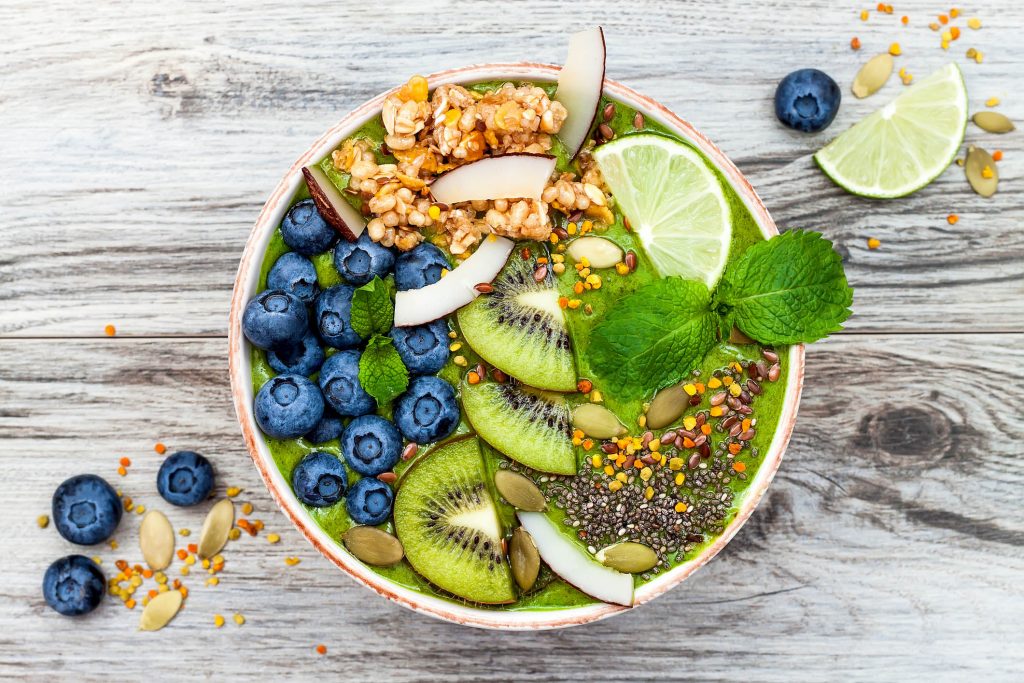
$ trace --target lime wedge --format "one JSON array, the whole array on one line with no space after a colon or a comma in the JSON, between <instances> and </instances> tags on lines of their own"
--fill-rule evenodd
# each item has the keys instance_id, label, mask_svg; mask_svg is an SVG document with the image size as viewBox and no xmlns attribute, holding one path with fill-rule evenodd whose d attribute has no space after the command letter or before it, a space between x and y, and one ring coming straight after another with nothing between
<instances>
[{"instance_id":1,"label":"lime wedge","mask_svg":"<svg viewBox=\"0 0 1024 683\"><path fill-rule=\"evenodd\" d=\"M718 178L701 155L688 145L657 135L639 134L623 137L597 147L592 154L621 210L628 219L653 264L662 276L676 275L705 282L709 288L717 282L727 261L732 230L731 211Z\"/></svg>"},{"instance_id":2,"label":"lime wedge","mask_svg":"<svg viewBox=\"0 0 1024 683\"><path fill-rule=\"evenodd\" d=\"M908 88L905 92L846 131L817 153L814 158L822 170L839 186L851 193L872 198L893 198L908 195L927 185L944 171L954 159L962 142L967 122L967 95L962 75L956 64L951 63Z\"/></svg>"}]
</instances>

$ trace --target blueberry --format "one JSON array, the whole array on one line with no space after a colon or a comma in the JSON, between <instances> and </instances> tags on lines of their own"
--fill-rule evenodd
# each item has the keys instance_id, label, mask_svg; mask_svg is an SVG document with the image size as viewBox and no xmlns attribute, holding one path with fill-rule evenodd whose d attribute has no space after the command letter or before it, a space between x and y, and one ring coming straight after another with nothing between
<instances>
[{"instance_id":1,"label":"blueberry","mask_svg":"<svg viewBox=\"0 0 1024 683\"><path fill-rule=\"evenodd\" d=\"M339 439L344 429L344 424L341 417L336 414L330 407L325 406L324 413L322 417L315 427L304 438L315 444L321 444L334 439Z\"/></svg>"},{"instance_id":2,"label":"blueberry","mask_svg":"<svg viewBox=\"0 0 1024 683\"><path fill-rule=\"evenodd\" d=\"M348 283L359 286L370 282L375 275L383 279L395 264L395 254L389 249L371 240L368 233L364 232L356 242L341 241L335 246L333 259L335 267Z\"/></svg>"},{"instance_id":3,"label":"blueberry","mask_svg":"<svg viewBox=\"0 0 1024 683\"><path fill-rule=\"evenodd\" d=\"M339 284L324 291L317 297L315 311L317 329L321 338L326 344L339 349L348 349L357 347L362 341L361 337L351 328L351 303L354 289L347 285Z\"/></svg>"},{"instance_id":4,"label":"blueberry","mask_svg":"<svg viewBox=\"0 0 1024 683\"><path fill-rule=\"evenodd\" d=\"M400 458L402 447L402 438L393 423L377 415L365 415L353 419L345 429L341 439L342 452L349 467L364 476L375 476L392 469Z\"/></svg>"},{"instance_id":5,"label":"blueberry","mask_svg":"<svg viewBox=\"0 0 1024 683\"><path fill-rule=\"evenodd\" d=\"M318 338L315 334L309 332L298 344L294 346L268 351L267 360L272 369L279 373L293 373L308 376L318 371L325 359L325 355Z\"/></svg>"},{"instance_id":6,"label":"blueberry","mask_svg":"<svg viewBox=\"0 0 1024 683\"><path fill-rule=\"evenodd\" d=\"M93 611L101 602L106 588L105 578L101 569L93 560L81 555L69 555L54 561L45 572L42 587L44 599L51 608L64 616L79 616Z\"/></svg>"},{"instance_id":7,"label":"blueberry","mask_svg":"<svg viewBox=\"0 0 1024 683\"><path fill-rule=\"evenodd\" d=\"M774 100L776 116L783 124L791 128L805 132L818 132L828 127L838 111L841 99L841 90L834 80L822 71L815 69L801 69L791 73L781 80L776 90Z\"/></svg>"},{"instance_id":8,"label":"blueberry","mask_svg":"<svg viewBox=\"0 0 1024 683\"><path fill-rule=\"evenodd\" d=\"M324 410L324 400L316 385L306 377L298 374L283 374L269 380L261 388L254 399L254 410L256 421L263 432L269 436L280 439L300 437L313 429L321 418Z\"/></svg>"},{"instance_id":9,"label":"blueberry","mask_svg":"<svg viewBox=\"0 0 1024 683\"><path fill-rule=\"evenodd\" d=\"M281 233L285 243L293 250L305 256L312 256L327 251L335 241L337 234L324 220L319 213L312 199L306 199L294 205L288 212L281 224Z\"/></svg>"},{"instance_id":10,"label":"blueberry","mask_svg":"<svg viewBox=\"0 0 1024 683\"><path fill-rule=\"evenodd\" d=\"M312 452L303 457L292 473L292 484L294 492L301 502L314 507L327 507L339 501L345 493L347 486L347 476L344 466L336 456L323 452Z\"/></svg>"},{"instance_id":11,"label":"blueberry","mask_svg":"<svg viewBox=\"0 0 1024 683\"><path fill-rule=\"evenodd\" d=\"M443 367L449 356L449 347L448 326L443 318L424 325L409 327L396 327L391 330L390 336L403 362L412 375L427 375L436 373Z\"/></svg>"},{"instance_id":12,"label":"blueberry","mask_svg":"<svg viewBox=\"0 0 1024 683\"><path fill-rule=\"evenodd\" d=\"M168 502L177 506L193 506L203 501L210 495L214 482L214 473L211 464L203 455L190 451L179 451L166 458L159 469L157 477L157 491Z\"/></svg>"},{"instance_id":13,"label":"blueberry","mask_svg":"<svg viewBox=\"0 0 1024 683\"><path fill-rule=\"evenodd\" d=\"M442 251L430 243L422 243L413 249L400 255L396 260L395 271L395 281L398 290L405 290L421 288L440 280L442 270L450 267Z\"/></svg>"},{"instance_id":14,"label":"blueberry","mask_svg":"<svg viewBox=\"0 0 1024 683\"><path fill-rule=\"evenodd\" d=\"M317 272L312 262L304 256L296 252L288 252L279 257L267 275L267 288L283 290L295 296L305 303L312 303L316 296L318 288Z\"/></svg>"},{"instance_id":15,"label":"blueberry","mask_svg":"<svg viewBox=\"0 0 1024 683\"><path fill-rule=\"evenodd\" d=\"M375 401L363 388L358 379L360 352L355 350L349 350L336 353L328 358L322 366L319 377L319 384L325 400L338 414L345 416L358 416L373 412L375 408Z\"/></svg>"},{"instance_id":16,"label":"blueberry","mask_svg":"<svg viewBox=\"0 0 1024 683\"><path fill-rule=\"evenodd\" d=\"M393 503L394 495L389 485L374 478L363 478L350 488L346 501L346 508L350 516L355 523L363 525L378 525L386 521L390 515Z\"/></svg>"},{"instance_id":17,"label":"blueberry","mask_svg":"<svg viewBox=\"0 0 1024 683\"><path fill-rule=\"evenodd\" d=\"M68 479L58 486L52 497L52 516L58 531L67 541L82 545L93 545L106 540L115 532L123 513L122 503L113 487L98 475L84 474Z\"/></svg>"},{"instance_id":18,"label":"blueberry","mask_svg":"<svg viewBox=\"0 0 1024 683\"><path fill-rule=\"evenodd\" d=\"M412 379L405 393L397 399L395 411L395 420L401 433L407 440L422 444L437 441L451 434L458 425L460 414L454 388L446 381L434 376L423 376Z\"/></svg>"},{"instance_id":19,"label":"blueberry","mask_svg":"<svg viewBox=\"0 0 1024 683\"><path fill-rule=\"evenodd\" d=\"M253 298L247 305L243 314L243 331L245 335L254 346L264 349L290 346L298 343L308 331L308 319L305 305L297 297L282 290L266 290Z\"/></svg>"}]
</instances>

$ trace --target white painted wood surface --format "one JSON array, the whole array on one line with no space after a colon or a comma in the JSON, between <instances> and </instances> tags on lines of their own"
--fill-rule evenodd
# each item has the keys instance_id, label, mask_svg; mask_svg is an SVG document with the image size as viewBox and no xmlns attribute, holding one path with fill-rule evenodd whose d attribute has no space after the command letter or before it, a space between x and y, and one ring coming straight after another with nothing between
<instances>
[{"instance_id":1,"label":"white painted wood surface","mask_svg":"<svg viewBox=\"0 0 1024 683\"><path fill-rule=\"evenodd\" d=\"M1020 518L1024 385L1024 213L1019 190L1024 146L1019 132L997 138L968 126L968 140L1003 150L1001 193L989 201L973 196L956 166L912 198L887 203L857 199L832 186L812 165L811 152L901 88L896 80L867 102L846 96L837 122L821 137L792 134L773 122L770 100L776 80L795 67L818 66L848 85L860 61L898 40L904 49L899 62L920 78L952 57L963 66L973 107L996 95L1011 118L1024 120L1024 8L1008 0L963 9L985 22L944 53L926 24L941 7L922 1L897 4L894 15L859 21L857 5L799 0L774 5L744 0L717 3L599 2L570 6L556 2L280 3L236 2L37 3L7 0L0 5L0 429L0 512L8 530L0 541L0 680L272 679L499 680L1011 680L1024 669L1024 523ZM849 331L809 349L806 397L788 456L762 507L721 556L678 589L631 614L563 632L500 634L455 627L410 613L359 588L316 555L276 510L245 453L231 407L226 368L226 308L238 256L262 200L294 157L343 112L409 74L482 61L561 60L566 31L600 19L609 38L609 76L659 98L713 138L748 175L781 226L820 228L843 249L857 297ZM156 440L211 456L222 488L235 484L281 543L247 537L230 547L220 587L206 588L194 575L187 608L169 629L153 634L136 632L137 616L112 600L84 620L63 619L46 607L38 590L46 563L75 549L35 523L60 480L84 470L110 477L138 502L166 510L175 525L199 529L204 510L167 510L154 491ZM97 548L108 573L119 556L139 560L133 541L140 517L129 515L116 535L121 549ZM962 54L971 45L986 52L984 64L967 63ZM121 455L134 461L124 480L114 473ZM106 323L118 325L118 338L102 338ZM224 629L213 629L214 613L230 617ZM877 252L865 249L868 235L883 240ZM860 54L847 47L854 34L865 44ZM229 621L236 610L249 620L240 628ZM283 565L286 554L304 559L296 568Z\"/></svg>"}]
</instances>

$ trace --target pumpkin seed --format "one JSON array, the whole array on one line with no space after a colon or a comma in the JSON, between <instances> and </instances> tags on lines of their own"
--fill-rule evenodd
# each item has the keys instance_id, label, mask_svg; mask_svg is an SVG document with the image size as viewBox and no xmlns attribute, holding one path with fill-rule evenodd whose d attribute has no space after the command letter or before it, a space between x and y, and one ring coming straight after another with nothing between
<instances>
[{"instance_id":1,"label":"pumpkin seed","mask_svg":"<svg viewBox=\"0 0 1024 683\"><path fill-rule=\"evenodd\" d=\"M624 573L637 573L646 571L654 567L658 561L656 552L648 546L634 542L622 542L604 548L597 552L595 556L597 560L606 566Z\"/></svg>"},{"instance_id":2,"label":"pumpkin seed","mask_svg":"<svg viewBox=\"0 0 1024 683\"><path fill-rule=\"evenodd\" d=\"M998 170L995 162L989 153L980 147L970 146L968 150L967 157L964 167L966 176L973 190L978 194L984 197L990 197L995 194L998 184ZM984 169L989 169L987 173Z\"/></svg>"},{"instance_id":3,"label":"pumpkin seed","mask_svg":"<svg viewBox=\"0 0 1024 683\"><path fill-rule=\"evenodd\" d=\"M540 555L535 543L529 533L519 526L513 533L511 540L509 557L513 576L521 590L528 591L534 584L538 575L540 564Z\"/></svg>"},{"instance_id":4,"label":"pumpkin seed","mask_svg":"<svg viewBox=\"0 0 1024 683\"><path fill-rule=\"evenodd\" d=\"M155 510L147 512L140 526L139 535L140 548L144 559L150 568L155 571L160 571L169 566L172 560L175 546L175 536L173 528L164 513Z\"/></svg>"},{"instance_id":5,"label":"pumpkin seed","mask_svg":"<svg viewBox=\"0 0 1024 683\"><path fill-rule=\"evenodd\" d=\"M864 98L878 91L887 81L893 70L893 60L891 54L883 53L874 57L862 66L855 77L852 87L853 94L859 98Z\"/></svg>"},{"instance_id":6,"label":"pumpkin seed","mask_svg":"<svg viewBox=\"0 0 1024 683\"><path fill-rule=\"evenodd\" d=\"M201 558L209 558L217 554L225 545L234 522L234 510L233 503L228 499L222 499L211 508L203 524L198 545L198 553Z\"/></svg>"},{"instance_id":7,"label":"pumpkin seed","mask_svg":"<svg viewBox=\"0 0 1024 683\"><path fill-rule=\"evenodd\" d=\"M543 512L546 508L546 501L543 494L530 478L507 470L499 470L495 475L494 479L496 488L503 498L517 509L534 512Z\"/></svg>"},{"instance_id":8,"label":"pumpkin seed","mask_svg":"<svg viewBox=\"0 0 1024 683\"><path fill-rule=\"evenodd\" d=\"M361 561L367 564L375 566L390 566L400 561L404 555L404 549L401 543L395 536L375 527L362 525L349 528L343 535L342 539L346 548Z\"/></svg>"},{"instance_id":9,"label":"pumpkin seed","mask_svg":"<svg viewBox=\"0 0 1024 683\"><path fill-rule=\"evenodd\" d=\"M623 250L613 242L603 237L580 237L571 242L567 250L568 255L577 262L581 262L585 257L592 268L611 268L623 260L624 254Z\"/></svg>"},{"instance_id":10,"label":"pumpkin seed","mask_svg":"<svg viewBox=\"0 0 1024 683\"><path fill-rule=\"evenodd\" d=\"M1013 122L1006 116L998 112L992 111L982 111L975 113L972 117L972 121L979 127L987 132L994 133L1006 133L1015 130Z\"/></svg>"},{"instance_id":11,"label":"pumpkin seed","mask_svg":"<svg viewBox=\"0 0 1024 683\"><path fill-rule=\"evenodd\" d=\"M592 438L605 439L620 436L627 431L615 414L602 406L592 403L586 403L575 408L573 412L573 426Z\"/></svg>"},{"instance_id":12,"label":"pumpkin seed","mask_svg":"<svg viewBox=\"0 0 1024 683\"><path fill-rule=\"evenodd\" d=\"M182 606L183 596L179 590L169 590L151 599L142 612L140 620L140 630L147 631L156 631L161 629L169 623L176 615Z\"/></svg>"},{"instance_id":13,"label":"pumpkin seed","mask_svg":"<svg viewBox=\"0 0 1024 683\"><path fill-rule=\"evenodd\" d=\"M734 326L730 332L729 339L729 343L740 344L753 344L757 342L742 332L739 328Z\"/></svg>"},{"instance_id":14,"label":"pumpkin seed","mask_svg":"<svg viewBox=\"0 0 1024 683\"><path fill-rule=\"evenodd\" d=\"M672 423L680 417L688 404L688 397L682 389L683 383L661 389L651 402L646 414L647 419L646 426L651 429L659 429Z\"/></svg>"}]
</instances>

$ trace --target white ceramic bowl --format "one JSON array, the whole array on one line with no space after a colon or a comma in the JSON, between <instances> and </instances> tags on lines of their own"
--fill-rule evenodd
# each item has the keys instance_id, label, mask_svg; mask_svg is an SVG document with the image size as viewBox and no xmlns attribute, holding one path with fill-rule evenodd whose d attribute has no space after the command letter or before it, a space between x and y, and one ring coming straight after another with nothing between
<instances>
[{"instance_id":1,"label":"white ceramic bowl","mask_svg":"<svg viewBox=\"0 0 1024 683\"><path fill-rule=\"evenodd\" d=\"M252 409L253 395L249 346L240 329L244 305L254 296L266 246L282 219L297 188L303 180L300 168L325 156L365 122L378 115L387 93L383 93L352 111L320 137L297 159L268 198L248 239L235 282L231 306L229 336L232 392L243 435L252 459L278 505L304 535L325 557L366 587L413 610L456 623L495 629L542 629L572 626L598 620L631 609L605 603L554 611L511 611L476 608L416 592L380 576L349 554L339 542L327 535L298 503L286 478L280 473L255 422ZM787 391L777 430L756 475L741 501L739 512L723 534L700 554L636 590L635 605L642 605L679 584L713 557L729 542L755 509L777 470L794 426L804 375L804 347L800 345L790 347ZM605 92L677 133L696 147L724 174L754 217L766 238L777 234L778 230L755 191L733 163L706 137L662 105L617 82L605 80ZM559 67L532 63L477 65L441 72L427 77L432 88L445 83L467 83L496 80L556 81Z\"/></svg>"}]
</instances>

